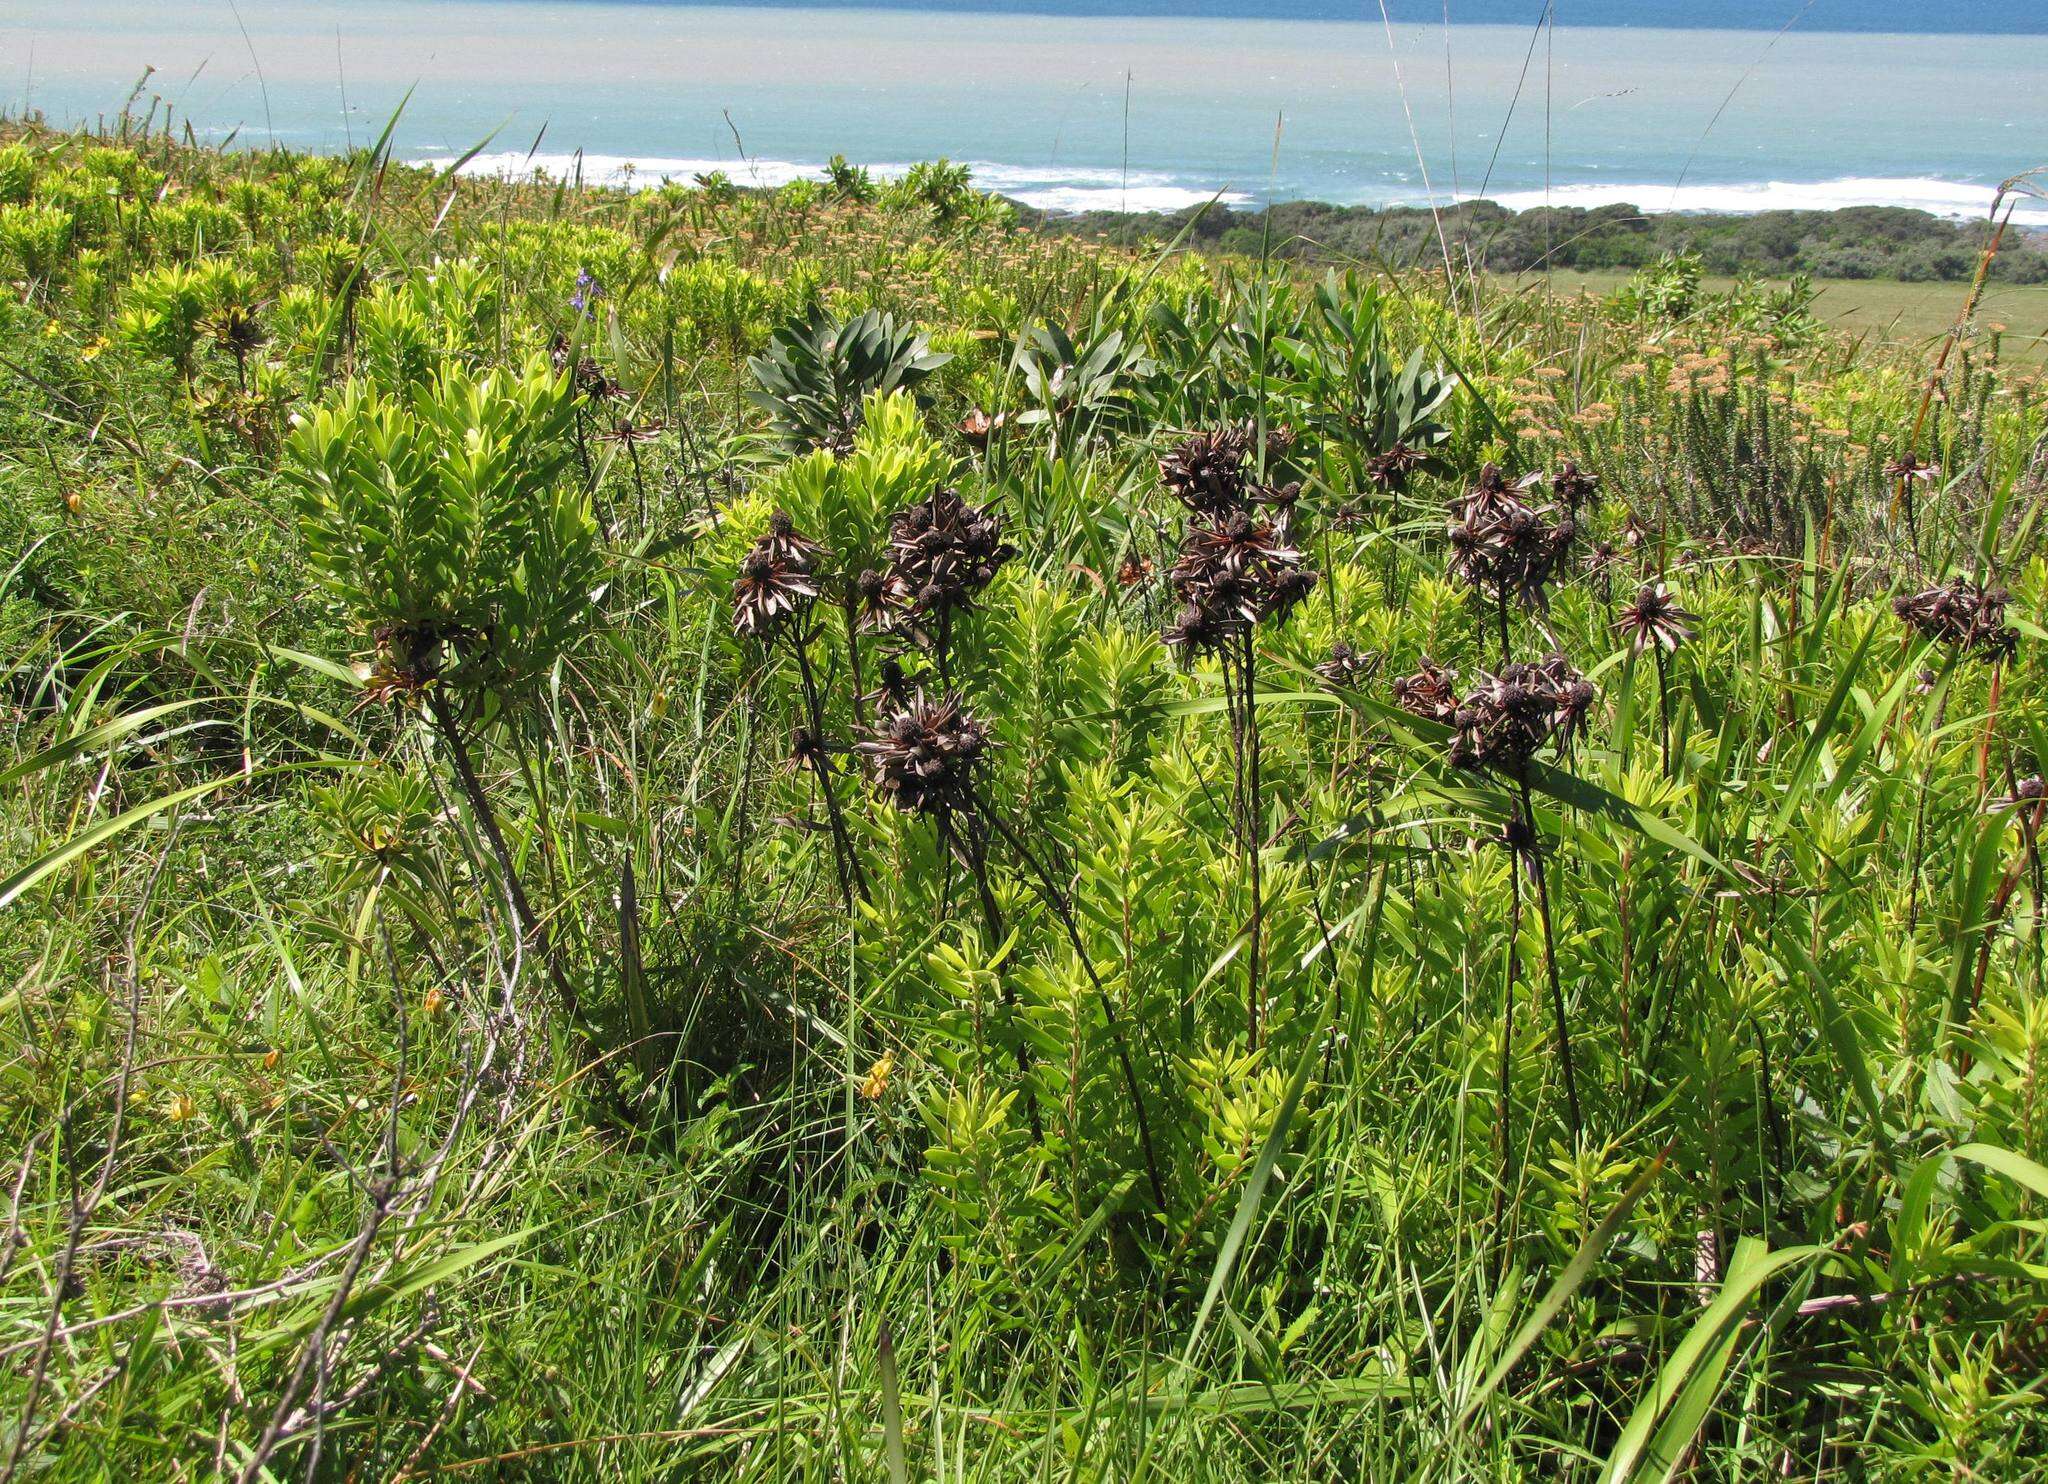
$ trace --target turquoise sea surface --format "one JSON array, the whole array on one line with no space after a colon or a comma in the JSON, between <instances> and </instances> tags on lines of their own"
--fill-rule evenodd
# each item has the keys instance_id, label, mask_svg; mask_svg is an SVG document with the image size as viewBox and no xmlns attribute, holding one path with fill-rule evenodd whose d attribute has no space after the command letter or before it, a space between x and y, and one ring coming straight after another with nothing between
<instances>
[{"instance_id":1,"label":"turquoise sea surface","mask_svg":"<svg viewBox=\"0 0 2048 1484\"><path fill-rule=\"evenodd\" d=\"M405 100L395 133L401 157L444 162L483 144L467 168L655 179L721 168L744 182L775 183L809 173L834 152L887 171L940 154L971 163L979 184L1049 208L1169 209L1220 195L1231 204L1297 198L1376 204L1486 195L1514 206L1627 201L1649 210L1905 204L1957 215L1982 213L1999 181L2048 162L2048 7L1989 0L1961 5L1733 0L1697 5L1562 0L1548 28L1542 1L1451 4L1342 5L1332 0L1037 0L781 5L620 0L21 0L0 10L0 108L71 124L166 109L202 137L330 150L375 139ZM2048 199L2024 202L2019 221L2048 226Z\"/></svg>"}]
</instances>

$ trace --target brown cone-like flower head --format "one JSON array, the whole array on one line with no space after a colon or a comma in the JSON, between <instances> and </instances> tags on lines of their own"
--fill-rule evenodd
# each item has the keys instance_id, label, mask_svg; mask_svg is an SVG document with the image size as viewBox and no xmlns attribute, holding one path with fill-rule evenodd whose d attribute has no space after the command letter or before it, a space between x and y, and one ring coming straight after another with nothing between
<instances>
[{"instance_id":1,"label":"brown cone-like flower head","mask_svg":"<svg viewBox=\"0 0 2048 1484\"><path fill-rule=\"evenodd\" d=\"M1922 460L1916 454L1906 453L1888 461L1884 467L1884 472L1888 477L1920 483L1930 483L1939 476L1941 470L1938 464Z\"/></svg>"},{"instance_id":2,"label":"brown cone-like flower head","mask_svg":"<svg viewBox=\"0 0 2048 1484\"><path fill-rule=\"evenodd\" d=\"M755 639L769 640L792 618L804 612L818 598L819 589L811 573L823 548L797 533L786 514L778 511L771 518L769 528L756 542L742 561L740 574L733 587L733 621L736 632Z\"/></svg>"},{"instance_id":3,"label":"brown cone-like flower head","mask_svg":"<svg viewBox=\"0 0 2048 1484\"><path fill-rule=\"evenodd\" d=\"M1654 646L1667 653L1674 652L1692 636L1696 615L1679 606L1662 581L1642 586L1634 602L1620 614L1614 628L1628 639L1632 655L1639 656Z\"/></svg>"},{"instance_id":4,"label":"brown cone-like flower head","mask_svg":"<svg viewBox=\"0 0 2048 1484\"><path fill-rule=\"evenodd\" d=\"M1535 474L1510 485L1497 465L1486 465L1477 483L1453 505L1447 533L1453 572L1490 597L1500 601L1512 596L1530 609L1544 606L1547 585L1564 565L1576 536L1576 520L1568 513L1558 517L1553 507L1531 507L1520 496L1542 478Z\"/></svg>"},{"instance_id":5,"label":"brown cone-like flower head","mask_svg":"<svg viewBox=\"0 0 2048 1484\"><path fill-rule=\"evenodd\" d=\"M1246 467L1251 441L1250 431L1240 425L1192 434L1159 460L1161 479L1168 490L1195 514L1215 518L1241 508L1245 502L1247 483Z\"/></svg>"},{"instance_id":6,"label":"brown cone-like flower head","mask_svg":"<svg viewBox=\"0 0 2048 1484\"><path fill-rule=\"evenodd\" d=\"M1457 709L1454 673L1438 665L1425 654L1416 673L1395 679L1393 689L1396 704L1413 715L1445 725L1451 724Z\"/></svg>"},{"instance_id":7,"label":"brown cone-like flower head","mask_svg":"<svg viewBox=\"0 0 2048 1484\"><path fill-rule=\"evenodd\" d=\"M1333 645L1328 659L1315 666L1316 673L1326 682L1334 686L1353 687L1363 682L1377 668L1377 658L1355 650L1348 642L1338 641Z\"/></svg>"},{"instance_id":8,"label":"brown cone-like flower head","mask_svg":"<svg viewBox=\"0 0 2048 1484\"><path fill-rule=\"evenodd\" d=\"M2008 594L1996 586L1986 587L1959 577L1948 584L1894 599L1895 614L1913 631L1937 643L1991 662L2010 658L2016 652L2019 631L2003 623Z\"/></svg>"},{"instance_id":9,"label":"brown cone-like flower head","mask_svg":"<svg viewBox=\"0 0 2048 1484\"><path fill-rule=\"evenodd\" d=\"M1184 539L1180 556L1169 575L1172 591L1185 605L1179 617L1163 636L1170 646L1196 652L1217 649L1227 640L1268 618L1282 621L1316 584L1317 576L1275 523L1237 511L1218 520L1194 525Z\"/></svg>"},{"instance_id":10,"label":"brown cone-like flower head","mask_svg":"<svg viewBox=\"0 0 2048 1484\"><path fill-rule=\"evenodd\" d=\"M976 772L990 743L988 729L966 711L957 696L930 700L921 691L903 708L885 715L856 750L868 760L877 789L897 808L906 812L931 815L969 810L975 801Z\"/></svg>"},{"instance_id":11,"label":"brown cone-like flower head","mask_svg":"<svg viewBox=\"0 0 2048 1484\"><path fill-rule=\"evenodd\" d=\"M1551 477L1552 489L1568 512L1577 512L1597 490L1599 482L1597 476L1581 469L1570 458L1561 461Z\"/></svg>"},{"instance_id":12,"label":"brown cone-like flower head","mask_svg":"<svg viewBox=\"0 0 2048 1484\"><path fill-rule=\"evenodd\" d=\"M1538 664L1508 664L1496 675L1482 675L1478 686L1459 703L1451 723L1455 729L1448 758L1454 766L1470 769L1497 769L1518 775L1532 756L1548 743L1566 744L1582 725L1595 696L1589 683L1559 655Z\"/></svg>"},{"instance_id":13,"label":"brown cone-like flower head","mask_svg":"<svg viewBox=\"0 0 2048 1484\"><path fill-rule=\"evenodd\" d=\"M893 517L889 547L891 566L887 579L891 595L917 619L932 618L967 607L1015 552L1002 538L1002 519L993 507L971 507L952 488L939 488L928 498Z\"/></svg>"},{"instance_id":14,"label":"brown cone-like flower head","mask_svg":"<svg viewBox=\"0 0 2048 1484\"><path fill-rule=\"evenodd\" d=\"M1378 487L1392 493L1397 493L1405 489L1412 474L1426 462L1428 454L1398 441L1393 447L1371 459L1367 466L1367 477Z\"/></svg>"}]
</instances>

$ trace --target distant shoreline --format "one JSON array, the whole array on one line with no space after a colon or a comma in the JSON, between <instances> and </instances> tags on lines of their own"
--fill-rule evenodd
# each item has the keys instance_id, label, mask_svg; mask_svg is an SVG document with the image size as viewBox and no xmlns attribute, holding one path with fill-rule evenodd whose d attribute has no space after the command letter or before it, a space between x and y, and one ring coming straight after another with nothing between
<instances>
[{"instance_id":1,"label":"distant shoreline","mask_svg":"<svg viewBox=\"0 0 2048 1484\"><path fill-rule=\"evenodd\" d=\"M1210 195L1164 207L1127 210L1050 208L982 180L978 188L1009 202L1024 225L1037 232L1159 245L1177 242L1196 250L1313 260L1424 263L1444 257L1503 274L1546 269L1635 270L1672 255L1694 254L1705 274L1960 283L1974 275L1989 232L1987 215L1945 215L1905 206L1862 205L1750 211L1654 211L1633 202L1515 206L1484 198L1442 206L1346 206L1304 199L1264 206ZM820 182L823 168L781 162L655 161L644 167L611 157L564 157L545 163L529 157L479 155L462 166L472 177L579 181L589 189L652 188L666 181L685 186L715 176L741 190L770 191ZM2014 284L2048 284L2048 223L2015 221L1991 270L1996 281ZM408 162L419 168L448 168L454 160L426 158ZM877 166L876 176L899 176L905 167ZM1092 196L1115 196L1114 186L1090 187Z\"/></svg>"},{"instance_id":2,"label":"distant shoreline","mask_svg":"<svg viewBox=\"0 0 2048 1484\"><path fill-rule=\"evenodd\" d=\"M1625 206L1633 213L1661 216L1738 217L1786 211L1819 213L1855 209L1903 209L1962 224L1984 222L1996 190L1992 186L1927 177L1849 176L1816 181L1699 182L1679 188L1656 183L1562 183L1548 194L1529 189L1504 189L1482 197L1439 203L1438 210L1498 208L1515 213L1541 209L1605 210ZM1168 216L1217 204L1236 214L1255 213L1262 205L1250 191L1196 184L1171 171L1080 166L1031 166L963 159L972 171L975 186L1033 211L1064 215ZM463 164L468 175L519 177L541 168L557 179L578 176L588 184L648 186L721 170L740 186L773 189L799 179L822 179L823 164L775 158L677 158L597 153L530 155L515 151L481 153ZM1303 195L1272 203L1280 208L1340 212L1429 211L1426 201L1344 202ZM2048 229L2048 202L2023 199L2013 221L2017 230ZM897 178L911 167L905 162L866 162L879 178ZM411 163L439 168L455 162L448 155L416 156Z\"/></svg>"}]
</instances>

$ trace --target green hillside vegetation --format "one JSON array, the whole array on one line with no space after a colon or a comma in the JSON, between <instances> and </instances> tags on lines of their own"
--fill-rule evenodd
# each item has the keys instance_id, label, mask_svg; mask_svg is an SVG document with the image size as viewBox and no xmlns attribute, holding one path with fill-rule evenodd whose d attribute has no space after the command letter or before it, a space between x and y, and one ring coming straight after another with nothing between
<instances>
[{"instance_id":1,"label":"green hillside vegetation","mask_svg":"<svg viewBox=\"0 0 2048 1484\"><path fill-rule=\"evenodd\" d=\"M1268 210L1235 211L1212 207L1160 215L1101 212L1067 215L1031 214L1045 229L1133 241L1170 239L1185 231L1189 243L1223 252L1256 255L1269 240L1272 255L1317 260L1381 260L1402 267L1441 263L1447 250L1455 264L1511 274L1546 268L1588 270L1637 269L1673 254L1695 254L1710 275L1961 283L1974 276L1988 233L1983 221L1957 222L1913 209L1890 207L1766 211L1751 214L1647 213L1634 205L1510 209L1482 200L1456 204L1437 213L1418 207L1346 207L1314 202L1281 203ZM2048 284L2048 234L2014 227L1992 270L1996 280L2018 284Z\"/></svg>"},{"instance_id":2,"label":"green hillside vegetation","mask_svg":"<svg viewBox=\"0 0 2048 1484\"><path fill-rule=\"evenodd\" d=\"M0 1257L0 1483L20 1479L2026 1479L2048 1454L2048 942L2043 935L2048 388L1975 316L1934 344L1843 334L1799 287L1711 281L1715 261L1664 256L1597 296L1038 232L947 164L751 193L716 178L632 194L327 158L27 130L0 142Z\"/></svg>"}]
</instances>

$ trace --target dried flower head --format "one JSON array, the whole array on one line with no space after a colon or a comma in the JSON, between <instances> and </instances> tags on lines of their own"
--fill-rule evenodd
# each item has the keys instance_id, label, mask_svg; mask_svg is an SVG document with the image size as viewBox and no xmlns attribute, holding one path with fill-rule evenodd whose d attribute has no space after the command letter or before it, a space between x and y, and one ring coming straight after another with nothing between
<instances>
[{"instance_id":1,"label":"dried flower head","mask_svg":"<svg viewBox=\"0 0 2048 1484\"><path fill-rule=\"evenodd\" d=\"M966 441L978 447L986 446L993 433L1005 425L1006 417L1000 414L992 415L977 407L963 416L957 426L957 430Z\"/></svg>"},{"instance_id":2,"label":"dried flower head","mask_svg":"<svg viewBox=\"0 0 2048 1484\"><path fill-rule=\"evenodd\" d=\"M879 664L876 689L861 696L862 702L884 712L902 711L910 706L918 691L922 676L911 676L896 657L884 657Z\"/></svg>"},{"instance_id":3,"label":"dried flower head","mask_svg":"<svg viewBox=\"0 0 2048 1484\"><path fill-rule=\"evenodd\" d=\"M1396 704L1413 715L1445 725L1451 724L1457 709L1454 672L1439 666L1425 654L1417 672L1396 679L1392 685Z\"/></svg>"},{"instance_id":4,"label":"dried flower head","mask_svg":"<svg viewBox=\"0 0 2048 1484\"><path fill-rule=\"evenodd\" d=\"M891 564L887 579L890 599L917 618L932 618L966 607L1016 552L1002 540L1002 519L993 506L975 507L964 502L955 490L943 488L893 517L889 547Z\"/></svg>"},{"instance_id":5,"label":"dried flower head","mask_svg":"<svg viewBox=\"0 0 2048 1484\"><path fill-rule=\"evenodd\" d=\"M595 360L587 356L576 358L573 354L573 343L567 335L557 334L550 345L550 359L556 373L572 372L575 389L588 401L600 402L623 394L624 388L605 373Z\"/></svg>"},{"instance_id":6,"label":"dried flower head","mask_svg":"<svg viewBox=\"0 0 2048 1484\"><path fill-rule=\"evenodd\" d=\"M1243 507L1247 485L1246 465L1251 443L1251 431L1240 424L1192 434L1159 460L1162 483L1183 504L1199 516L1218 517Z\"/></svg>"},{"instance_id":7,"label":"dried flower head","mask_svg":"<svg viewBox=\"0 0 2048 1484\"><path fill-rule=\"evenodd\" d=\"M657 441L665 429L665 425L658 421L637 424L631 417L619 417L607 431L599 435L604 440L628 446Z\"/></svg>"},{"instance_id":8,"label":"dried flower head","mask_svg":"<svg viewBox=\"0 0 2048 1484\"><path fill-rule=\"evenodd\" d=\"M1679 606L1662 581L1642 586L1633 603L1622 612L1614 627L1628 639L1632 655L1639 656L1653 646L1667 653L1674 652L1692 636L1696 615Z\"/></svg>"},{"instance_id":9,"label":"dried flower head","mask_svg":"<svg viewBox=\"0 0 2048 1484\"><path fill-rule=\"evenodd\" d=\"M1373 484L1391 493L1398 493L1405 489L1413 473L1422 467L1428 458L1428 453L1398 441L1386 451L1373 457L1367 464L1367 475Z\"/></svg>"},{"instance_id":10,"label":"dried flower head","mask_svg":"<svg viewBox=\"0 0 2048 1484\"><path fill-rule=\"evenodd\" d=\"M1489 768L1519 774L1532 756L1548 743L1567 744L1583 725L1594 698L1593 687L1561 656L1554 655L1539 664L1509 663L1496 675L1482 675L1478 686L1459 703L1451 722L1455 731L1448 757L1454 766L1470 769Z\"/></svg>"},{"instance_id":11,"label":"dried flower head","mask_svg":"<svg viewBox=\"0 0 2048 1484\"><path fill-rule=\"evenodd\" d=\"M2043 806L2044 800L2048 800L2048 784L2039 773L2017 781L2011 793L1990 800L1987 804L1987 812L1999 812L2016 809L2034 810Z\"/></svg>"},{"instance_id":12,"label":"dried flower head","mask_svg":"<svg viewBox=\"0 0 2048 1484\"><path fill-rule=\"evenodd\" d=\"M769 640L792 618L804 612L818 597L819 589L812 573L822 547L797 533L787 515L779 511L770 518L769 527L742 560L740 574L733 587L734 631L756 639Z\"/></svg>"},{"instance_id":13,"label":"dried flower head","mask_svg":"<svg viewBox=\"0 0 2048 1484\"><path fill-rule=\"evenodd\" d=\"M944 814L971 809L975 799L976 772L990 743L988 729L965 710L958 696L931 700L920 691L901 709L883 716L868 739L855 748L869 761L877 789L897 808L907 813Z\"/></svg>"},{"instance_id":14,"label":"dried flower head","mask_svg":"<svg viewBox=\"0 0 2048 1484\"><path fill-rule=\"evenodd\" d=\"M2003 622L2008 595L2001 587L1980 585L1962 577L1948 583L1894 599L1894 612L1908 627L1929 640L1988 661L2008 660L2017 649L2018 631Z\"/></svg>"},{"instance_id":15,"label":"dried flower head","mask_svg":"<svg viewBox=\"0 0 2048 1484\"><path fill-rule=\"evenodd\" d=\"M1315 666L1316 673L1326 682L1334 686L1352 687L1362 683L1377 667L1377 657L1362 653L1345 641L1337 641L1332 647L1328 658Z\"/></svg>"},{"instance_id":16,"label":"dried flower head","mask_svg":"<svg viewBox=\"0 0 2048 1484\"><path fill-rule=\"evenodd\" d=\"M1565 562L1576 535L1576 521L1570 514L1558 515L1552 507L1531 507L1520 496L1542 477L1534 474L1510 485L1496 465L1486 465L1477 483L1454 504L1447 532L1452 571L1485 594L1503 602L1512 595L1528 608L1543 607L1546 587Z\"/></svg>"},{"instance_id":17,"label":"dried flower head","mask_svg":"<svg viewBox=\"0 0 2048 1484\"><path fill-rule=\"evenodd\" d=\"M1171 589L1185 607L1163 637L1170 646L1197 652L1219 648L1226 640L1269 618L1282 621L1314 587L1318 573L1304 565L1302 553L1290 544L1284 531L1275 523L1237 511L1214 521L1198 523L1185 536L1180 557L1169 574Z\"/></svg>"},{"instance_id":18,"label":"dried flower head","mask_svg":"<svg viewBox=\"0 0 2048 1484\"><path fill-rule=\"evenodd\" d=\"M1551 487L1568 512L1575 512L1595 494L1599 483L1598 477L1579 468L1572 459L1561 460L1551 477Z\"/></svg>"}]
</instances>

